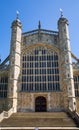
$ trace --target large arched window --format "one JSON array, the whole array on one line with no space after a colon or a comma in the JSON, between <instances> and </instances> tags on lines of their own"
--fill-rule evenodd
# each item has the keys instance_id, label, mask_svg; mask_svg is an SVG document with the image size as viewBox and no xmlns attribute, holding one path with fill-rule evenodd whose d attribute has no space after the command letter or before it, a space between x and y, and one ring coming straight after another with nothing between
<instances>
[{"instance_id":1,"label":"large arched window","mask_svg":"<svg viewBox=\"0 0 79 130\"><path fill-rule=\"evenodd\" d=\"M45 47L39 46L35 48L34 48L31 50L27 51L25 55L23 55L22 60L22 91L29 91L27 92L36 91L34 92L41 91L58 91L60 90L59 77L59 73L58 58L58 54L52 50Z\"/></svg>"}]
</instances>

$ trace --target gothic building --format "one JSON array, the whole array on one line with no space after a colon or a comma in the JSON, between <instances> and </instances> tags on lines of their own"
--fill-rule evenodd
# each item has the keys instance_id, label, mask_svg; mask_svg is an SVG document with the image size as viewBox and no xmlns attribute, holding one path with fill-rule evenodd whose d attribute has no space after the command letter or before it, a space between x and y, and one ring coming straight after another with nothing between
<instances>
[{"instance_id":1,"label":"gothic building","mask_svg":"<svg viewBox=\"0 0 79 130\"><path fill-rule=\"evenodd\" d=\"M70 109L73 111L77 110L76 109L76 97L79 96L79 90L78 92L79 84L79 68L78 64L79 60L71 53L68 26L68 21L64 16L63 18L62 14L58 21L57 25L58 27L58 31L55 31L43 29L42 30L41 25L39 21L38 29L27 32L22 32L22 26L21 22L18 18L12 22L11 30L12 28L11 38L10 53L8 57L0 64L0 111L7 110L8 110L13 107L14 109L14 113L19 111L20 112L44 112L61 111L65 110ZM74 63L72 63L72 58L73 58L77 61Z\"/></svg>"}]
</instances>

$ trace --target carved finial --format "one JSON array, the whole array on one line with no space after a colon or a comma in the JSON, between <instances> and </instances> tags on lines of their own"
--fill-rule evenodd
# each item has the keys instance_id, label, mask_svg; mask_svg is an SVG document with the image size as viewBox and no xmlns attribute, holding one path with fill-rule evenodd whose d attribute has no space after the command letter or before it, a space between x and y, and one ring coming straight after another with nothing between
<instances>
[{"instance_id":1,"label":"carved finial","mask_svg":"<svg viewBox=\"0 0 79 130\"><path fill-rule=\"evenodd\" d=\"M19 11L17 11L16 14L16 18L18 21L19 17Z\"/></svg>"},{"instance_id":2,"label":"carved finial","mask_svg":"<svg viewBox=\"0 0 79 130\"><path fill-rule=\"evenodd\" d=\"M61 8L60 7L60 11L61 19L63 16L63 12Z\"/></svg>"},{"instance_id":3,"label":"carved finial","mask_svg":"<svg viewBox=\"0 0 79 130\"><path fill-rule=\"evenodd\" d=\"M41 29L41 24L39 19L38 29Z\"/></svg>"}]
</instances>

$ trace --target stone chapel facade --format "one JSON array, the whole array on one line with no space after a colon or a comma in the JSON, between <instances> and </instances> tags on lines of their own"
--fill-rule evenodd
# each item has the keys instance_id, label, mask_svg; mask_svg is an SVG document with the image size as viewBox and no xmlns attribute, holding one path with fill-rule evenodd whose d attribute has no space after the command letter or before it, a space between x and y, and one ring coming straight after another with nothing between
<instances>
[{"instance_id":1,"label":"stone chapel facade","mask_svg":"<svg viewBox=\"0 0 79 130\"><path fill-rule=\"evenodd\" d=\"M8 110L12 107L14 108L14 112L31 112L60 111L66 110L70 108L74 112L76 108L76 99L75 95L79 97L78 87L79 89L79 72L78 59L71 53L68 26L68 20L62 16L61 16L58 21L58 31L46 30L41 28L40 22L39 21L38 29L23 33L22 30L22 25L19 19L14 20L11 27L12 28L11 39L10 53L8 57L0 64L0 111L4 110L4 109ZM76 59L78 61L73 64L72 61L72 57Z\"/></svg>"}]
</instances>

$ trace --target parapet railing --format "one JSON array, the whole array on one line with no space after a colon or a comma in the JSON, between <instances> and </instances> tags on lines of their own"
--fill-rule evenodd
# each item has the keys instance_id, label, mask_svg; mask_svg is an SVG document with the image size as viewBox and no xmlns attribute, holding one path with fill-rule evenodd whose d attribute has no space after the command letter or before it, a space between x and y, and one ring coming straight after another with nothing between
<instances>
[{"instance_id":1,"label":"parapet railing","mask_svg":"<svg viewBox=\"0 0 79 130\"><path fill-rule=\"evenodd\" d=\"M35 29L37 30L33 30L28 32L22 33L22 36L27 36L32 35L38 33L38 34L41 33L47 34L58 35L58 33L59 32L50 30L40 29Z\"/></svg>"},{"instance_id":2,"label":"parapet railing","mask_svg":"<svg viewBox=\"0 0 79 130\"><path fill-rule=\"evenodd\" d=\"M78 123L79 123L79 113L76 111L71 111L73 110L69 108L68 112L74 120L75 118Z\"/></svg>"},{"instance_id":3,"label":"parapet railing","mask_svg":"<svg viewBox=\"0 0 79 130\"><path fill-rule=\"evenodd\" d=\"M12 115L14 111L12 107L9 111L3 111L0 115L0 123L3 119L8 118Z\"/></svg>"},{"instance_id":4,"label":"parapet railing","mask_svg":"<svg viewBox=\"0 0 79 130\"><path fill-rule=\"evenodd\" d=\"M75 117L79 123L79 113L77 111L75 114Z\"/></svg>"}]
</instances>

